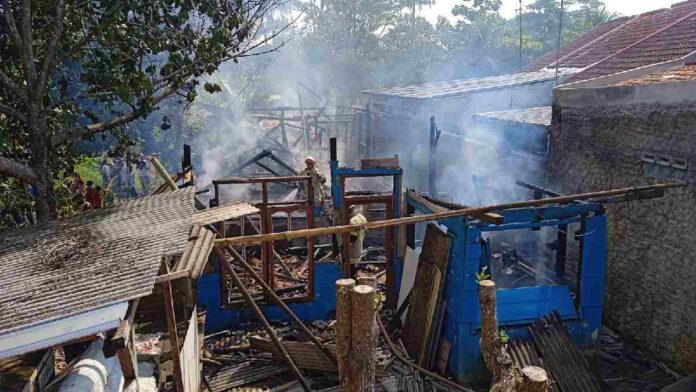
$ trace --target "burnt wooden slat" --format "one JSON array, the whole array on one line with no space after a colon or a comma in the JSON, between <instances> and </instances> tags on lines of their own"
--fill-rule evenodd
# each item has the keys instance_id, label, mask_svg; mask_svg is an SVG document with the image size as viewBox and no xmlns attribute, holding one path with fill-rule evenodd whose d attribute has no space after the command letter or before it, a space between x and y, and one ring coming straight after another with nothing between
<instances>
[{"instance_id":1,"label":"burnt wooden slat","mask_svg":"<svg viewBox=\"0 0 696 392\"><path fill-rule=\"evenodd\" d=\"M409 305L409 309L416 309L420 311L409 311L405 322L403 340L408 353L413 357L420 366L427 366L432 342L431 336L433 333L436 314L444 286L452 240L449 236L433 224L428 224L423 244Z\"/></svg>"}]
</instances>

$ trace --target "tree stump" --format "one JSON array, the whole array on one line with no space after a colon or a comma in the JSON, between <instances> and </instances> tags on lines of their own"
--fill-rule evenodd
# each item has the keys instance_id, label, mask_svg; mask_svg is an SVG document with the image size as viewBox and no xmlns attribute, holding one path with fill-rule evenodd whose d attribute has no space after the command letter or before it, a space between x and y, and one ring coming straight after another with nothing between
<instances>
[{"instance_id":1,"label":"tree stump","mask_svg":"<svg viewBox=\"0 0 696 392\"><path fill-rule=\"evenodd\" d=\"M355 286L355 281L351 279L344 279L336 281L337 298L336 321L336 333L337 355L339 367L339 377L344 390L354 392L374 392L376 344L377 346L377 325L375 319L378 303L376 290L370 286L362 285Z\"/></svg>"},{"instance_id":2,"label":"tree stump","mask_svg":"<svg viewBox=\"0 0 696 392\"><path fill-rule=\"evenodd\" d=\"M345 391L366 392L374 391L377 326L375 320L375 314L377 309L376 290L369 286L363 285L357 285L351 293L351 321L352 327L351 346L349 359L350 375L348 382L344 387Z\"/></svg>"},{"instance_id":3,"label":"tree stump","mask_svg":"<svg viewBox=\"0 0 696 392\"><path fill-rule=\"evenodd\" d=\"M547 374L545 370L536 366L527 366L521 370L522 380L518 389L519 392L544 392L548 391L549 383Z\"/></svg>"},{"instance_id":4,"label":"tree stump","mask_svg":"<svg viewBox=\"0 0 696 392\"><path fill-rule=\"evenodd\" d=\"M341 279L336 281L336 340L337 358L339 374L341 385L345 385L346 380L349 376L347 365L350 352L351 342L351 293L356 284L355 280L351 279Z\"/></svg>"}]
</instances>

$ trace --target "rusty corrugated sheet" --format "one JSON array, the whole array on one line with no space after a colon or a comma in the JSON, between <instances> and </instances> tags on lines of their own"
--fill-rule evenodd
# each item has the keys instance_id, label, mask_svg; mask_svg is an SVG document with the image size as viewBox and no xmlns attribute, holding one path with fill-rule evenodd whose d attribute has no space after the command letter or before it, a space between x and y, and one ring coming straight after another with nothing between
<instances>
[{"instance_id":1,"label":"rusty corrugated sheet","mask_svg":"<svg viewBox=\"0 0 696 392\"><path fill-rule=\"evenodd\" d=\"M213 392L220 392L247 385L281 374L286 373L289 369L285 366L280 364L264 362L250 362L221 369L212 377L208 379L211 388Z\"/></svg>"},{"instance_id":2,"label":"rusty corrugated sheet","mask_svg":"<svg viewBox=\"0 0 696 392\"><path fill-rule=\"evenodd\" d=\"M293 360L299 369L334 373L338 372L337 367L325 357L323 353L311 342L282 342ZM257 337L250 337L249 340L253 348L263 351L271 352L279 361L281 357L272 342L268 339ZM377 366L375 372L377 377L383 377L388 375L383 367ZM335 353L336 347L333 343L325 345L331 352Z\"/></svg>"},{"instance_id":3,"label":"rusty corrugated sheet","mask_svg":"<svg viewBox=\"0 0 696 392\"><path fill-rule=\"evenodd\" d=\"M551 372L559 389L563 392L598 392L602 390L598 382L591 372L589 365L576 345L575 345L557 313L553 311L551 315L546 316L528 328L538 350L543 358L546 370Z\"/></svg>"}]
</instances>

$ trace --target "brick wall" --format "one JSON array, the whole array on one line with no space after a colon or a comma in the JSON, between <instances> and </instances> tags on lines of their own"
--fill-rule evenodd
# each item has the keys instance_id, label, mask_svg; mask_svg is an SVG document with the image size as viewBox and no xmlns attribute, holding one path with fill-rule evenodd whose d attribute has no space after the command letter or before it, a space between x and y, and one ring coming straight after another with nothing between
<instances>
[{"instance_id":1,"label":"brick wall","mask_svg":"<svg viewBox=\"0 0 696 392\"><path fill-rule=\"evenodd\" d=\"M608 240L607 293L605 305L604 322L647 351L685 373L696 372L696 189L693 185L681 190L668 191L666 196L660 199L611 205L608 209ZM637 100L610 99L617 91L601 94L589 91L584 98L576 93L574 99L557 99L554 108L550 159L548 165L549 187L569 194L661 182L666 180L644 176L640 159L643 153L660 154L688 160L686 179L692 185L696 173L696 102L660 104Z\"/></svg>"}]
</instances>

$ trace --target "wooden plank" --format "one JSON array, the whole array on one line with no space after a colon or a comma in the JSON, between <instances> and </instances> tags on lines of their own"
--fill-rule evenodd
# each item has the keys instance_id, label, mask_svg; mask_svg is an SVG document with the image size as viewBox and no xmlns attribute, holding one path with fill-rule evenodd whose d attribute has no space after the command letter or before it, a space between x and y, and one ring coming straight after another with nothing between
<instances>
[{"instance_id":1,"label":"wooden plank","mask_svg":"<svg viewBox=\"0 0 696 392\"><path fill-rule=\"evenodd\" d=\"M361 168L393 168L395 169L400 167L398 156L387 158L369 158L361 159Z\"/></svg>"},{"instance_id":2,"label":"wooden plank","mask_svg":"<svg viewBox=\"0 0 696 392\"><path fill-rule=\"evenodd\" d=\"M183 379L180 360L180 349L176 323L174 304L173 300L171 283L168 279L159 284L162 289L163 298L167 324L169 338L171 345L171 355L174 367L173 371L175 379L176 392L185 392L184 389ZM166 262L163 258L162 263L162 268L166 273L169 270Z\"/></svg>"},{"instance_id":3,"label":"wooden plank","mask_svg":"<svg viewBox=\"0 0 696 392\"><path fill-rule=\"evenodd\" d=\"M136 298L129 303L129 308L126 314L126 318L122 320L114 335L111 340L115 345L115 347L120 348L127 347L127 343L129 340L133 323L139 302L139 298Z\"/></svg>"},{"instance_id":4,"label":"wooden plank","mask_svg":"<svg viewBox=\"0 0 696 392\"><path fill-rule=\"evenodd\" d=\"M435 325L435 318L444 284L452 241L451 237L445 233L432 223L427 226L415 280L411 295L409 307L413 309L418 309L423 311L408 312L404 328L403 342L408 352L420 366L424 367L428 365L430 349L432 342L431 336Z\"/></svg>"},{"instance_id":5,"label":"wooden plank","mask_svg":"<svg viewBox=\"0 0 696 392\"><path fill-rule=\"evenodd\" d=\"M407 197L409 197L428 208L434 213L440 213L452 210L427 199L413 190L409 189L407 191ZM471 216L475 218L492 224L499 225L504 223L504 216L494 213L490 212L488 213L482 213L472 214ZM453 209L469 208L465 206L455 206L458 207Z\"/></svg>"},{"instance_id":6,"label":"wooden plank","mask_svg":"<svg viewBox=\"0 0 696 392\"><path fill-rule=\"evenodd\" d=\"M157 277L155 281L155 284L159 284L164 282L166 281L167 282L183 278L187 278L190 277L190 271L188 270L182 270L184 271L179 271L163 275Z\"/></svg>"},{"instance_id":7,"label":"wooden plank","mask_svg":"<svg viewBox=\"0 0 696 392\"><path fill-rule=\"evenodd\" d=\"M607 191L583 193L560 197L507 203L482 207L459 209L446 211L439 213L404 217L371 222L357 225L340 225L329 227L314 228L240 237L220 238L215 240L215 247L230 245L250 245L276 241L314 237L342 233L349 233L358 230L372 230L456 217L467 216L475 216L479 214L510 209L542 206L556 204L561 204L579 200L593 200L609 196L622 196L654 189L660 189L681 188L687 186L682 183L668 183L655 185L616 189Z\"/></svg>"}]
</instances>

